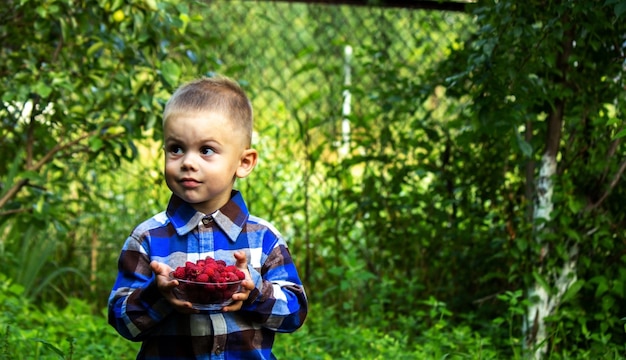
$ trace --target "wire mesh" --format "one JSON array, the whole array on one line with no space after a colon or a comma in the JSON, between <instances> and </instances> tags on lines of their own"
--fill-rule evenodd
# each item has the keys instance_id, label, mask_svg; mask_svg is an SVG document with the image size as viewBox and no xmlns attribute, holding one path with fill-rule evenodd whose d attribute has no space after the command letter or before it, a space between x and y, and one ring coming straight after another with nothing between
<instances>
[{"instance_id":1,"label":"wire mesh","mask_svg":"<svg viewBox=\"0 0 626 360\"><path fill-rule=\"evenodd\" d=\"M461 25L463 14L452 12L394 8L264 1L207 1L207 36L214 40L211 55L224 72L248 82L258 124L298 122L293 130L303 133L312 128L320 128L338 143L341 136L341 121L345 116L345 89L358 86L362 93L352 96L351 111L359 113L359 97L375 91L381 82L380 74L368 72L368 62L375 57L406 76L417 75L423 70L422 61L425 54L444 53ZM346 50L351 50L351 57L346 56Z\"/></svg>"}]
</instances>

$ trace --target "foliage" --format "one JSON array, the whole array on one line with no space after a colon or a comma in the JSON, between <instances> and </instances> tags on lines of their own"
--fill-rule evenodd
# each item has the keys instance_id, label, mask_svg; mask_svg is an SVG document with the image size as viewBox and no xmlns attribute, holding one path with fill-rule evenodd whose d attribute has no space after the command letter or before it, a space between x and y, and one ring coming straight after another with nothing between
<instances>
[{"instance_id":1,"label":"foliage","mask_svg":"<svg viewBox=\"0 0 626 360\"><path fill-rule=\"evenodd\" d=\"M420 327L421 336L413 337L404 330L389 332L376 327L364 326L357 322L347 324L339 322L336 311L327 309L321 304L313 304L307 325L299 331L292 334L279 334L276 340L275 353L279 359L364 359L371 360L390 359L472 359L481 360L507 358L522 359L519 355L508 356L500 350L486 337L466 326L454 326L448 321L452 314L443 303L430 299L425 302L427 310L418 314L407 327ZM93 315L89 313L90 306L85 300L73 299L63 309L49 303L39 308L24 300L22 287L10 282L0 273L0 325L2 329L0 336L0 359L6 360L31 359L131 359L135 356L138 344L122 339L106 322L106 314L102 313ZM586 359L590 358L623 359L617 348L604 348L594 352L573 353L563 359ZM506 319L503 325L510 325Z\"/></svg>"},{"instance_id":2,"label":"foliage","mask_svg":"<svg viewBox=\"0 0 626 360\"><path fill-rule=\"evenodd\" d=\"M195 61L193 43L187 41L187 24L199 18L188 14L188 4L173 2L87 0L83 1L53 0L46 1L12 0L0 10L1 57L0 150L4 157L0 164L0 224L3 238L0 256L19 262L2 262L0 269L11 274L26 287L29 298L39 296L53 277L63 272L84 272L85 268L97 266L89 256L73 256L97 241L97 228L109 200L118 196L96 186L101 174L117 170L123 161L135 158L138 152L135 140L148 134L159 135L158 116L167 94L178 84L183 67ZM39 277L44 279L36 289L33 281ZM33 221L44 225L33 228ZM28 275L17 277L23 269ZM30 264L28 259L34 260L40 265Z\"/></svg>"},{"instance_id":3,"label":"foliage","mask_svg":"<svg viewBox=\"0 0 626 360\"><path fill-rule=\"evenodd\" d=\"M469 328L450 328L445 320L447 314L444 308L433 307L430 315L438 318L436 325L416 341L410 340L408 334L400 332L388 333L354 324L351 328L337 323L334 312L323 311L322 305L318 304L312 308L312 316L307 326L301 331L287 335L278 335L275 352L278 358L293 359L385 359L391 356L395 359L439 359L443 356L459 359L491 359L496 358L488 340L473 334ZM8 281L0 274L1 285L0 300L0 323L2 327L0 359L115 359L134 358L137 344L129 342L118 336L106 322L105 314L89 315L89 304L83 300L74 299L62 310L48 303L41 309L34 308L28 301L24 301L22 287ZM46 324L44 332L42 324Z\"/></svg>"},{"instance_id":4,"label":"foliage","mask_svg":"<svg viewBox=\"0 0 626 360\"><path fill-rule=\"evenodd\" d=\"M626 244L623 226L626 219L616 206L624 201L623 178L625 151L619 135L624 128L624 22L618 20L624 2L608 2L603 6L566 1L542 3L533 2L522 5L511 0L477 4L473 12L478 28L462 48L441 64L433 81L447 86L446 96L465 102L473 111L460 113L465 135L453 141L462 154L467 153L474 161L455 161L459 178L471 180L479 194L489 191L500 195L489 202L496 216L504 217L507 235L498 256L507 260L506 281L517 289L528 287L534 282L540 283L553 297L559 289L558 279L544 274L558 274L566 264L576 263L573 284L566 292L555 313L548 318L550 352L557 356L573 351L592 353L609 343L620 344L624 343L624 332L619 323L625 294L617 284L624 281L621 255ZM537 165L547 153L558 158L551 219L544 232L536 232L543 224L531 218L536 192ZM480 271L485 276L495 275L493 263Z\"/></svg>"},{"instance_id":5,"label":"foliage","mask_svg":"<svg viewBox=\"0 0 626 360\"><path fill-rule=\"evenodd\" d=\"M231 2L67 0L13 1L1 11L0 120L0 264L0 277L0 356L7 358L119 358L119 354L135 355L136 345L117 336L104 320L102 310L115 273L116 260L124 236L142 220L162 209L168 197L161 173L159 114L164 100L177 84L191 77L219 72L238 78L251 95L256 111L255 147L262 151L259 165L251 177L239 183L253 213L270 219L285 235L304 278L312 308L305 327L292 335L279 335L276 347L278 358L301 359L457 358L466 359L523 358L521 325L529 302L523 289L537 279L554 288L535 271L538 264L556 269L569 259L571 245L577 245L577 279L550 318L550 359L620 358L624 352L625 219L622 210L626 188L620 185L624 111L623 58L623 1L596 3L495 1L474 3L471 15L417 12L360 8ZM563 104L563 136L559 144L559 172L556 180L554 220L540 240L549 245L549 257L542 258L532 217L535 168L545 148L549 116ZM570 30L577 42L563 68L557 59ZM349 151L342 154L340 123L345 117L351 124ZM345 83L344 50L353 45L352 83ZM344 90L352 94L352 112L344 117L341 111ZM411 41L403 45L390 40L393 32L411 32ZM409 60L395 61L392 49L411 48ZM271 72L271 59L284 59L278 76ZM330 41L316 41L324 32L330 32Z\"/></svg>"},{"instance_id":6,"label":"foliage","mask_svg":"<svg viewBox=\"0 0 626 360\"><path fill-rule=\"evenodd\" d=\"M0 325L1 329L0 342L0 359L114 359L133 359L138 349L138 344L127 341L119 336L107 323L105 314L92 315L92 305L84 299L72 298L63 309L49 302L40 307L36 307L25 297L24 288L8 279L0 272Z\"/></svg>"}]
</instances>

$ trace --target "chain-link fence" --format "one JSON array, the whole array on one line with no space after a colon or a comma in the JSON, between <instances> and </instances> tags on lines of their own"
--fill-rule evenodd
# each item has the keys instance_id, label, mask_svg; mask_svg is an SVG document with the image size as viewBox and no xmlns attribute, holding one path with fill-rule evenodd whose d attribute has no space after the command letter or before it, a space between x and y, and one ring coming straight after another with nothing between
<instances>
[{"instance_id":1,"label":"chain-link fence","mask_svg":"<svg viewBox=\"0 0 626 360\"><path fill-rule=\"evenodd\" d=\"M302 126L307 121L310 128L325 124L325 128L339 141L341 120L347 112L358 111L357 93L347 100L346 84L358 85L358 89L370 89L374 92L378 84L380 74L366 72L365 67L372 57L385 58L389 67L399 68L408 73L420 73L426 53L431 59L436 52L441 56L458 31L463 31L461 13L430 10L264 1L233 1L217 0L207 2L209 9L207 19L208 39L215 43L215 60L230 75L249 82L258 123L262 124L297 121Z\"/></svg>"},{"instance_id":2,"label":"chain-link fence","mask_svg":"<svg viewBox=\"0 0 626 360\"><path fill-rule=\"evenodd\" d=\"M345 236L340 235L341 210L342 193L346 188L338 172L342 166L342 157L355 152L349 137L356 139L359 131L363 134L380 125L380 114L390 102L382 97L408 84L447 55L447 51L467 25L467 15L457 12L394 8L264 1L216 1L207 2L208 10L204 19L207 47L211 53L201 55L216 64L210 68L248 83L245 87L252 99L255 112L255 128L261 133L254 147L260 150L260 163L251 182L270 190L280 201L265 198L251 186L237 186L245 192L253 213L272 219L284 234L295 252L301 254L307 262L303 268L304 276L308 281L313 268L338 251ZM265 158L271 158L271 165L264 167ZM410 125L394 118L405 127Z\"/></svg>"}]
</instances>

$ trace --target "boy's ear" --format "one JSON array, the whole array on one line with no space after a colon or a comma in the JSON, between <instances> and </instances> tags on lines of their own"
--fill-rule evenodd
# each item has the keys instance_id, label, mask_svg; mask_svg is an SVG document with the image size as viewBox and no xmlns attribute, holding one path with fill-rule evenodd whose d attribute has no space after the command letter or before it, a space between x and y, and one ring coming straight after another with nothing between
<instances>
[{"instance_id":1,"label":"boy's ear","mask_svg":"<svg viewBox=\"0 0 626 360\"><path fill-rule=\"evenodd\" d=\"M256 165L258 157L258 152L253 149L245 149L241 156L239 167L237 168L236 175L239 178L244 178L248 176L252 171Z\"/></svg>"}]
</instances>

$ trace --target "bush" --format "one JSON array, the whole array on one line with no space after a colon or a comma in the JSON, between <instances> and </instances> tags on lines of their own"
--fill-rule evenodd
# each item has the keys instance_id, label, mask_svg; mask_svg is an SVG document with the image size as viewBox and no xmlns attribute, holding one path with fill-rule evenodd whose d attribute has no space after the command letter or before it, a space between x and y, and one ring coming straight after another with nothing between
<instances>
[{"instance_id":1,"label":"bush","mask_svg":"<svg viewBox=\"0 0 626 360\"><path fill-rule=\"evenodd\" d=\"M415 329L424 327L431 319L414 319L415 322L403 324L408 328L388 333L382 328L364 325L375 322L367 313L361 313L357 322L345 323L337 321L336 311L331 307L319 304L312 304L308 318L303 328L292 334L286 335L282 334L278 335L275 347L275 354L280 359L308 360L313 359L368 359L373 360L396 359L496 359L500 358L490 340L473 331L467 326L451 327L446 320L448 313L440 302L435 306L430 314L422 314L426 317L433 316L437 318L433 326L423 330L419 336L410 335Z\"/></svg>"},{"instance_id":2,"label":"bush","mask_svg":"<svg viewBox=\"0 0 626 360\"><path fill-rule=\"evenodd\" d=\"M466 324L454 325L449 321L453 314L440 302L430 299L423 304L430 307L430 311L416 311L415 316L399 323L395 331L390 332L381 327L373 326L376 315L366 312L362 313L351 322L338 321L337 311L350 311L318 303L311 304L309 316L304 326L293 334L277 334L274 351L278 359L301 360L358 359L372 360L438 359L522 359L522 355L506 353L499 344L504 340L485 335ZM46 302L38 308L23 297L23 288L7 279L5 275L0 272L0 360L37 359L96 359L100 360L117 359L135 359L139 344L127 340L118 335L107 323L105 310L94 312L92 305L81 299L70 298L67 306L61 309ZM605 348L560 355L552 355L549 359L625 359L621 354L625 349L612 347L608 343ZM512 319L500 319L494 326L505 326ZM500 332L491 336L502 336Z\"/></svg>"},{"instance_id":3,"label":"bush","mask_svg":"<svg viewBox=\"0 0 626 360\"><path fill-rule=\"evenodd\" d=\"M0 338L0 359L29 359L79 359L83 360L134 359L137 352L139 344L128 341L117 334L113 328L109 326L104 312L94 313L91 305L83 300L71 297L67 306L61 309L48 303L44 303L41 307L36 307L28 300L23 297L24 289L8 280L5 275L0 273Z\"/></svg>"}]
</instances>

